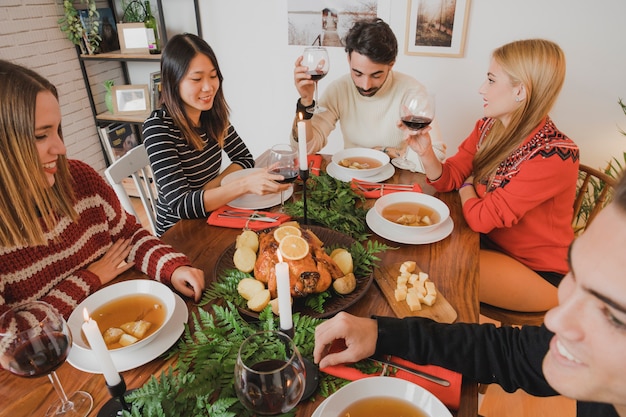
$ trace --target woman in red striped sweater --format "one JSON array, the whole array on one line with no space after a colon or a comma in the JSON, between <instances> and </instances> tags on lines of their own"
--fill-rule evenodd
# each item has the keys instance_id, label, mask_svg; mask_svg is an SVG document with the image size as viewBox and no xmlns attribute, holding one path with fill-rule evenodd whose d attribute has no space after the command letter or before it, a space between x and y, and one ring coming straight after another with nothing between
<instances>
[{"instance_id":1,"label":"woman in red striped sweater","mask_svg":"<svg viewBox=\"0 0 626 417\"><path fill-rule=\"evenodd\" d=\"M66 318L83 299L128 269L135 267L152 278L172 286L182 294L199 300L204 286L204 273L192 267L186 256L175 251L137 224L135 218L123 210L114 192L96 171L83 162L67 159L61 131L61 116L57 90L49 81L27 68L0 60L0 147L2 154L0 161L0 315L12 306L34 300L46 301L56 307Z\"/></svg>"}]
</instances>

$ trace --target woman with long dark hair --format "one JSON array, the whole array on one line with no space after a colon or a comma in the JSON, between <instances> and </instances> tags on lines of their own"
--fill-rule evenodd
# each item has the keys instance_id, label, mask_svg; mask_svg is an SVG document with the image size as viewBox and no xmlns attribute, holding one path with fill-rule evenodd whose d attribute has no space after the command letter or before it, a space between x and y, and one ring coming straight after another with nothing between
<instances>
[{"instance_id":1,"label":"woman with long dark hair","mask_svg":"<svg viewBox=\"0 0 626 417\"><path fill-rule=\"evenodd\" d=\"M156 180L158 191L156 232L159 236L181 219L208 217L209 212L247 193L263 195L287 189L290 185L277 183L284 177L263 171L240 178L224 186L220 185L222 178L231 172L254 167L254 161L250 152L229 121L229 109L222 90L223 77L213 50L205 41L193 34L179 34L168 41L161 58L162 106L153 112L143 125L144 142ZM226 153L231 163L222 172L222 150Z\"/></svg>"}]
</instances>

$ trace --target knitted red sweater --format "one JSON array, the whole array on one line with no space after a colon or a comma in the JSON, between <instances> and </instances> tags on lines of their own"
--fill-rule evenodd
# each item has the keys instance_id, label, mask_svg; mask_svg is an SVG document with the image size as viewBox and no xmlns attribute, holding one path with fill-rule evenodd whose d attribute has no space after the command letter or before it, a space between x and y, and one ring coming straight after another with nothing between
<instances>
[{"instance_id":1,"label":"knitted red sweater","mask_svg":"<svg viewBox=\"0 0 626 417\"><path fill-rule=\"evenodd\" d=\"M75 307L86 297L101 287L100 279L86 268L105 253L115 241L124 238L132 238L132 248L127 261L151 278L169 285L172 272L180 266L191 264L186 256L177 252L141 227L133 216L124 211L114 191L94 169L82 162L70 159L70 170L75 182L76 203L74 207L79 216L75 224L65 217L61 219L53 230L46 231L47 244L33 247L0 247L0 315L12 306L28 301L41 300L52 304L67 319Z\"/></svg>"},{"instance_id":2,"label":"knitted red sweater","mask_svg":"<svg viewBox=\"0 0 626 417\"><path fill-rule=\"evenodd\" d=\"M558 130L550 118L546 118L510 156L501 163L491 184L492 189L489 193L485 184L478 184L475 189L479 197L467 200L463 206L464 218L473 230L484 234L502 251L535 271L551 271L564 274L568 271L567 250L575 235L571 226L578 174L579 150L575 143ZM441 178L431 184L439 191L448 191L458 188L472 172L474 156L479 146L482 135L488 132L493 119L482 119L477 122L473 131L459 147L457 154L447 159L443 166Z\"/></svg>"}]
</instances>

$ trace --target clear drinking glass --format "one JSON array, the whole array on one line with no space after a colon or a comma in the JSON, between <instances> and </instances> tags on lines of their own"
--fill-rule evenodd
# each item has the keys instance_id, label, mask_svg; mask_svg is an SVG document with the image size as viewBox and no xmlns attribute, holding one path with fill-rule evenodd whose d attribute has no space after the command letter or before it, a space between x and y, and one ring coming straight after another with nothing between
<instances>
[{"instance_id":1,"label":"clear drinking glass","mask_svg":"<svg viewBox=\"0 0 626 417\"><path fill-rule=\"evenodd\" d=\"M272 147L270 151L268 171L274 174L282 175L285 178L279 183L293 183L298 176L299 171L298 156L298 150L294 147L288 144L279 144ZM280 212L284 212L284 192L281 191L281 203Z\"/></svg>"},{"instance_id":2,"label":"clear drinking glass","mask_svg":"<svg viewBox=\"0 0 626 417\"><path fill-rule=\"evenodd\" d=\"M277 331L261 331L250 336L241 344L235 366L235 390L238 397L246 408L258 414L265 415L275 415L285 413L294 408L302 398L305 388L306 371L304 362L293 340L284 333Z\"/></svg>"},{"instance_id":3,"label":"clear drinking glass","mask_svg":"<svg viewBox=\"0 0 626 417\"><path fill-rule=\"evenodd\" d=\"M423 129L431 123L434 117L435 111L435 103L434 96L421 89L409 89L404 93L399 110L399 115L402 123L411 130L416 131ZM414 162L410 161L406 158L407 148L402 156L392 159L392 164L401 169L414 170L416 166Z\"/></svg>"},{"instance_id":4,"label":"clear drinking glass","mask_svg":"<svg viewBox=\"0 0 626 417\"><path fill-rule=\"evenodd\" d=\"M67 396L55 372L65 361L69 353L72 343L71 333L64 318L48 303L38 301L23 304L5 312L0 318L0 363L3 368L18 376L29 378L47 375L60 399L49 407L46 416L65 416L86 417L91 410L93 405L93 400L90 394L82 391L77 391Z\"/></svg>"},{"instance_id":5,"label":"clear drinking glass","mask_svg":"<svg viewBox=\"0 0 626 417\"><path fill-rule=\"evenodd\" d=\"M315 82L315 105L307 109L307 112L314 114L326 111L326 108L319 106L318 102L318 81L325 77L329 70L329 57L326 48L317 46L315 47L309 47L305 48L303 55L302 65L309 68L308 73L313 81Z\"/></svg>"}]
</instances>

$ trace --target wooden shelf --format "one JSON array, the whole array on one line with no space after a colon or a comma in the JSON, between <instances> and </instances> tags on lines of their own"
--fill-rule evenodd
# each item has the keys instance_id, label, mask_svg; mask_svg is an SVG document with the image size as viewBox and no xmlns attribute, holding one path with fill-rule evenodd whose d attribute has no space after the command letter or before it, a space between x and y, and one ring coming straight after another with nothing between
<instances>
[{"instance_id":1,"label":"wooden shelf","mask_svg":"<svg viewBox=\"0 0 626 417\"><path fill-rule=\"evenodd\" d=\"M121 53L119 50L110 52L91 55L87 54L81 54L80 57L83 60L101 60L124 61L160 61L161 57L161 54L138 53Z\"/></svg>"},{"instance_id":2,"label":"wooden shelf","mask_svg":"<svg viewBox=\"0 0 626 417\"><path fill-rule=\"evenodd\" d=\"M151 111L141 113L127 114L113 114L107 111L99 114L96 117L97 120L101 122L126 122L131 123L142 124L150 115Z\"/></svg>"}]
</instances>

